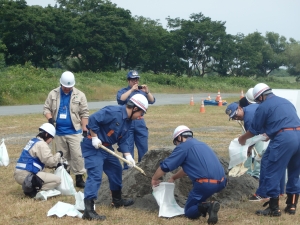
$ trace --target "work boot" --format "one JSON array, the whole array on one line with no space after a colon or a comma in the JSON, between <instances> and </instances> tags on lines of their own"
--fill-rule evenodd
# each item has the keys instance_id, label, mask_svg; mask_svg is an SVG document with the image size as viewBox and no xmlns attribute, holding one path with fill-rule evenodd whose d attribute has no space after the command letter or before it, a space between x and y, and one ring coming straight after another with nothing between
<instances>
[{"instance_id":1,"label":"work boot","mask_svg":"<svg viewBox=\"0 0 300 225\"><path fill-rule=\"evenodd\" d=\"M118 208L123 206L126 207L134 204L134 201L131 199L122 199L122 196L121 198L122 192L120 191L111 191L112 195L112 206Z\"/></svg>"},{"instance_id":2,"label":"work boot","mask_svg":"<svg viewBox=\"0 0 300 225\"><path fill-rule=\"evenodd\" d=\"M209 217L207 221L208 224L216 224L218 221L218 216L217 214L220 208L220 203L216 201L212 202L205 202L198 204L198 209L201 215L201 216L206 217L207 213L209 214Z\"/></svg>"},{"instance_id":3,"label":"work boot","mask_svg":"<svg viewBox=\"0 0 300 225\"><path fill-rule=\"evenodd\" d=\"M268 205L270 206L264 210L257 210L256 213L257 215L261 215L268 216L266 215L273 216L281 216L281 212L279 208L279 197L274 197L276 198L270 198L270 201L267 202L263 204L263 207L266 207Z\"/></svg>"},{"instance_id":4,"label":"work boot","mask_svg":"<svg viewBox=\"0 0 300 225\"><path fill-rule=\"evenodd\" d=\"M76 177L76 187L83 188L85 187L85 182L83 180L83 175L78 175L74 176Z\"/></svg>"},{"instance_id":5,"label":"work boot","mask_svg":"<svg viewBox=\"0 0 300 225\"><path fill-rule=\"evenodd\" d=\"M285 209L284 208L285 213L289 213L291 215L295 215L297 204L298 202L299 194L287 194L287 198L286 203L287 205Z\"/></svg>"},{"instance_id":6,"label":"work boot","mask_svg":"<svg viewBox=\"0 0 300 225\"><path fill-rule=\"evenodd\" d=\"M82 219L87 220L104 220L107 218L103 215L98 215L94 209L94 201L91 199L84 199L85 209L83 214Z\"/></svg>"}]
</instances>

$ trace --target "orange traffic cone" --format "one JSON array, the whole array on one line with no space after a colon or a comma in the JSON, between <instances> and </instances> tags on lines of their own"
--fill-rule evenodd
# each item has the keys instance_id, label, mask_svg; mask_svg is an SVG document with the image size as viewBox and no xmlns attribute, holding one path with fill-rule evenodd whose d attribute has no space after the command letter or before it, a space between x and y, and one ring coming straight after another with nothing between
<instances>
[{"instance_id":1,"label":"orange traffic cone","mask_svg":"<svg viewBox=\"0 0 300 225\"><path fill-rule=\"evenodd\" d=\"M190 100L190 105L193 106L194 106L194 104L193 95Z\"/></svg>"},{"instance_id":2,"label":"orange traffic cone","mask_svg":"<svg viewBox=\"0 0 300 225\"><path fill-rule=\"evenodd\" d=\"M202 99L200 110L200 113L205 113L205 109L204 102Z\"/></svg>"},{"instance_id":3,"label":"orange traffic cone","mask_svg":"<svg viewBox=\"0 0 300 225\"><path fill-rule=\"evenodd\" d=\"M240 98L243 98L244 96L243 90L241 90Z\"/></svg>"},{"instance_id":4,"label":"orange traffic cone","mask_svg":"<svg viewBox=\"0 0 300 225\"><path fill-rule=\"evenodd\" d=\"M220 91L219 89L215 100L215 101L219 101L221 97L220 92Z\"/></svg>"},{"instance_id":5,"label":"orange traffic cone","mask_svg":"<svg viewBox=\"0 0 300 225\"><path fill-rule=\"evenodd\" d=\"M218 106L223 106L223 104L221 96L220 96L218 104Z\"/></svg>"},{"instance_id":6,"label":"orange traffic cone","mask_svg":"<svg viewBox=\"0 0 300 225\"><path fill-rule=\"evenodd\" d=\"M208 94L207 100L211 100L210 94Z\"/></svg>"}]
</instances>

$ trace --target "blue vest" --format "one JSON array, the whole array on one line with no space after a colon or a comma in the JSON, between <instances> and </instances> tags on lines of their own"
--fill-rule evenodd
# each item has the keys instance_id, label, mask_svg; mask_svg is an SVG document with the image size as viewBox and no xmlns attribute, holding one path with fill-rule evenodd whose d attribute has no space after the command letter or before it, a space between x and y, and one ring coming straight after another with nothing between
<instances>
[{"instance_id":1,"label":"blue vest","mask_svg":"<svg viewBox=\"0 0 300 225\"><path fill-rule=\"evenodd\" d=\"M30 149L39 141L41 141L37 138L32 138L27 144L23 150L19 159L18 159L16 167L17 169L26 170L35 174L44 169L45 164L42 163L39 159L39 158L31 156L29 152Z\"/></svg>"}]
</instances>

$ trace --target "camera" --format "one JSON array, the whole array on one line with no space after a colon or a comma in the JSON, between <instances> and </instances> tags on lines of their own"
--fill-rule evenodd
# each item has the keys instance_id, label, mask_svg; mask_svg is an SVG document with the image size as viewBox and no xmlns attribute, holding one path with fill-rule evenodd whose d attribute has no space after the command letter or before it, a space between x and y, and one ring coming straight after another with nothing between
<instances>
[{"instance_id":1,"label":"camera","mask_svg":"<svg viewBox=\"0 0 300 225\"><path fill-rule=\"evenodd\" d=\"M142 89L143 88L140 84L138 87L138 89Z\"/></svg>"}]
</instances>

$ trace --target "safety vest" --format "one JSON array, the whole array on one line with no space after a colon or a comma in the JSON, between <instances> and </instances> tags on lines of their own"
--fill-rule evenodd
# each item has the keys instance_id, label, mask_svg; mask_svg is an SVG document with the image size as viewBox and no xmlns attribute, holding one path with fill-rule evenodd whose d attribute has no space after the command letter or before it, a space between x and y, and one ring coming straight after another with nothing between
<instances>
[{"instance_id":1,"label":"safety vest","mask_svg":"<svg viewBox=\"0 0 300 225\"><path fill-rule=\"evenodd\" d=\"M23 150L20 157L17 162L16 168L19 169L26 170L35 174L44 169L45 164L42 163L39 159L39 158L31 156L29 152L30 149L39 141L41 141L37 138L32 138L27 144Z\"/></svg>"}]
</instances>

